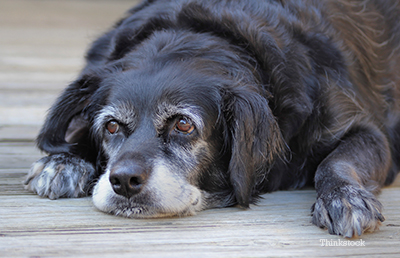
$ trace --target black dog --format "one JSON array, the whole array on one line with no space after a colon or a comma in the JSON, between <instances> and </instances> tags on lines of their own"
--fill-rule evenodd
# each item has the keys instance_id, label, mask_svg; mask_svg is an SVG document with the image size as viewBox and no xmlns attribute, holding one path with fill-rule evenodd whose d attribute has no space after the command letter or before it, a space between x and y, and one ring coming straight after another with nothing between
<instances>
[{"instance_id":1,"label":"black dog","mask_svg":"<svg viewBox=\"0 0 400 258\"><path fill-rule=\"evenodd\" d=\"M50 154L33 165L26 182L27 188L51 199L82 196L92 192L95 206L103 211L128 217L151 217L191 215L206 208L231 206L237 204L244 207L256 202L260 194L280 189L292 189L314 184L319 195L312 209L312 222L319 227L328 228L330 233L351 237L376 229L384 218L381 214L382 207L375 197L381 188L394 180L400 165L400 110L399 106L400 28L400 6L398 1L315 0L215 1L198 0L152 1L148 0L129 11L129 15L94 43L87 55L87 65L77 80L68 87L52 107L37 141L39 148Z\"/></svg>"}]
</instances>

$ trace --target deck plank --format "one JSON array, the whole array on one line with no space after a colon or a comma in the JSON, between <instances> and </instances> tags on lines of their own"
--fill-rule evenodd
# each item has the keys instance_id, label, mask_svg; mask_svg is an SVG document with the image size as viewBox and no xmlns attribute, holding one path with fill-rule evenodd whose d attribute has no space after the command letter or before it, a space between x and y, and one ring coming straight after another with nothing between
<instances>
[{"instance_id":1,"label":"deck plank","mask_svg":"<svg viewBox=\"0 0 400 258\"><path fill-rule=\"evenodd\" d=\"M67 1L37 0L1 0L0 5L0 257L195 257L264 257L268 256L325 257L355 256L366 257L398 257L400 250L400 177L393 186L384 189L378 199L384 204L386 220L379 231L361 236L366 246L321 247L321 239L345 241L342 237L330 235L325 231L310 224L310 208L316 197L315 190L281 191L265 195L258 205L252 205L250 209L244 210L235 207L207 210L190 217L155 219L127 219L104 214L94 207L90 198L51 200L39 197L25 190L22 183L31 163L40 158L42 154L35 148L34 140L43 122L46 111L62 89L72 80L83 64L82 56L90 41L107 28L131 6L133 1L116 0L112 1L78 0Z\"/></svg>"}]
</instances>

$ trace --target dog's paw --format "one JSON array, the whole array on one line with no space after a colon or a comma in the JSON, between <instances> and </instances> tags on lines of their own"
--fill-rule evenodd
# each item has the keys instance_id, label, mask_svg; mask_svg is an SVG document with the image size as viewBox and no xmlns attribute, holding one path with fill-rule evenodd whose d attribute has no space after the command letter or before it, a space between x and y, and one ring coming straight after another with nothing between
<instances>
[{"instance_id":1,"label":"dog's paw","mask_svg":"<svg viewBox=\"0 0 400 258\"><path fill-rule=\"evenodd\" d=\"M55 199L63 197L80 197L86 195L89 186L95 175L95 170L93 165L77 157L64 153L56 154L44 157L33 164L27 176L25 183L25 188L38 194L43 197L47 197L51 199Z\"/></svg>"},{"instance_id":2,"label":"dog's paw","mask_svg":"<svg viewBox=\"0 0 400 258\"><path fill-rule=\"evenodd\" d=\"M361 236L365 232L371 232L377 229L379 226L385 219L381 213L382 207L381 203L374 197L374 195L364 189L349 185L345 186L339 187L328 193L321 195L313 206L312 209L312 223L322 228L327 228L330 234L342 235L349 238Z\"/></svg>"}]
</instances>

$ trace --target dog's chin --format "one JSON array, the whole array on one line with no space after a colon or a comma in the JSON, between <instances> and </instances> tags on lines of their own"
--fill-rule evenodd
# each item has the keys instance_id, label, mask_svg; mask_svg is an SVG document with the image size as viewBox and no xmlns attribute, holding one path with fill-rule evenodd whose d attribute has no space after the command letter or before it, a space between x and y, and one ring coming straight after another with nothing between
<instances>
[{"instance_id":1,"label":"dog's chin","mask_svg":"<svg viewBox=\"0 0 400 258\"><path fill-rule=\"evenodd\" d=\"M164 169L157 169L154 174L156 174L149 181L146 187L138 194L129 199L114 192L108 179L110 175L108 171L100 178L93 191L93 202L96 208L104 212L124 217L133 218L156 218L182 216L188 216L195 215L196 212L204 209L204 200L202 192L198 189L182 179L174 177L168 176L168 172Z\"/></svg>"}]
</instances>

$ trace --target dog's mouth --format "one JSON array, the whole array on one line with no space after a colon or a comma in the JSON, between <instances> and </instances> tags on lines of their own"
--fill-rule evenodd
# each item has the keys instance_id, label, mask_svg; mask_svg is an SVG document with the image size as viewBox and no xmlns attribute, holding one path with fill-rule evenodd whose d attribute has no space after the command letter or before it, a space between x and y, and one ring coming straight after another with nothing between
<instances>
[{"instance_id":1,"label":"dog's mouth","mask_svg":"<svg viewBox=\"0 0 400 258\"><path fill-rule=\"evenodd\" d=\"M179 207L179 210L175 207L165 207L160 204L156 203L153 204L149 203L146 204L137 202L141 196L137 196L136 198L132 198L128 199L124 197L120 196L113 196L109 203L107 207L101 205L97 202L95 202L95 206L101 210L108 213L118 216L130 218L154 218L173 217L177 217L190 216L195 215L197 210L198 211L202 209L198 207L200 203L200 198L195 198L192 202L187 204L187 207Z\"/></svg>"},{"instance_id":2,"label":"dog's mouth","mask_svg":"<svg viewBox=\"0 0 400 258\"><path fill-rule=\"evenodd\" d=\"M102 175L99 181L94 188L93 193L93 203L101 211L119 216L131 218L153 218L195 215L197 211L203 210L205 205L203 200L204 194L196 187L190 184L183 178L176 177L176 174L172 173L164 167L160 166L154 170L145 187L137 194L127 197L119 194L115 192L109 179L109 171Z\"/></svg>"},{"instance_id":3,"label":"dog's mouth","mask_svg":"<svg viewBox=\"0 0 400 258\"><path fill-rule=\"evenodd\" d=\"M152 210L150 209L149 208L144 206L140 206L136 204L132 205L133 206L128 207L124 205L120 207L117 206L116 209L110 211L111 214L118 216L126 217L131 218L138 218L143 216L147 217L151 217L151 214L155 213L150 211Z\"/></svg>"},{"instance_id":4,"label":"dog's mouth","mask_svg":"<svg viewBox=\"0 0 400 258\"><path fill-rule=\"evenodd\" d=\"M113 209L109 211L109 213L118 216L129 218L154 218L173 217L177 217L190 216L195 215L196 207L199 204L200 200L196 199L185 209L179 210L179 212L176 210L169 210L165 207L160 207L159 205L139 204L134 200L130 199L123 202L117 202Z\"/></svg>"}]
</instances>

